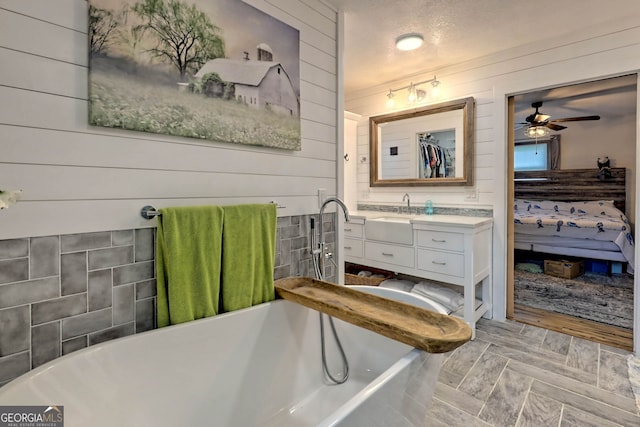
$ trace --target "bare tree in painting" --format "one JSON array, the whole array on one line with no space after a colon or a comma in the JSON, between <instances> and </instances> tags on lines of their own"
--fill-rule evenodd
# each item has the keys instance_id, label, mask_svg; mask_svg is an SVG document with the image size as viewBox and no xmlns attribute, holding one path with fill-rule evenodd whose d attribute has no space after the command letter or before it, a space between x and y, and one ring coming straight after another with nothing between
<instances>
[{"instance_id":1,"label":"bare tree in painting","mask_svg":"<svg viewBox=\"0 0 640 427\"><path fill-rule=\"evenodd\" d=\"M195 73L203 64L212 59L224 56L224 41L219 34L221 30L210 21L208 17L194 6L175 0L143 0L133 5L133 11L142 19L143 23L134 27L134 31L149 33L155 40L156 46L148 50L152 55L167 60L177 68L183 81L189 73Z\"/></svg>"},{"instance_id":2,"label":"bare tree in painting","mask_svg":"<svg viewBox=\"0 0 640 427\"><path fill-rule=\"evenodd\" d=\"M113 38L117 33L122 20L124 17L124 12L116 15L112 11L99 8L89 5L89 27L90 49L90 54L101 54L105 53L107 48L113 40Z\"/></svg>"}]
</instances>

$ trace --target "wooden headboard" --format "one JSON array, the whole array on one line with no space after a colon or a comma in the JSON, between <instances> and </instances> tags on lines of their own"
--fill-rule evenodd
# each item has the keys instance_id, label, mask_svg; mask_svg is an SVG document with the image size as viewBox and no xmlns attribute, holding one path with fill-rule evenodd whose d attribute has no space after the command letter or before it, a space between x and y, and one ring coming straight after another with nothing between
<instances>
[{"instance_id":1,"label":"wooden headboard","mask_svg":"<svg viewBox=\"0 0 640 427\"><path fill-rule=\"evenodd\" d=\"M623 212L625 212L626 189L625 168L611 168L611 177L603 180L598 179L598 169L580 169L533 171L523 171L515 172L514 193L515 198L521 199L538 200L573 201L604 200L613 200L616 207Z\"/></svg>"}]
</instances>

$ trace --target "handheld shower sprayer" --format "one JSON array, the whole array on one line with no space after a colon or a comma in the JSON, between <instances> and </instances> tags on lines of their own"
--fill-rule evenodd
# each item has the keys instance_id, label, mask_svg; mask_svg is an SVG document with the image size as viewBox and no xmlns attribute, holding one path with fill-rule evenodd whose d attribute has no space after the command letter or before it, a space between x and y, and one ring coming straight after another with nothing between
<instances>
[{"instance_id":1,"label":"handheld shower sprayer","mask_svg":"<svg viewBox=\"0 0 640 427\"><path fill-rule=\"evenodd\" d=\"M320 209L319 218L319 242L316 248L315 239L315 218L310 217L310 238L312 259L314 271L317 279L324 280L324 267L325 257L330 257L331 255L326 253L325 248L324 231L323 227L324 219L324 211L327 204L334 202L343 209L346 222L350 220L348 209L342 201L334 197L330 197L323 202ZM322 367L327 379L335 384L341 384L347 381L349 377L349 364L344 350L337 333L332 317L328 315L328 319L334 338L335 342L343 363L343 372L336 376L332 375L328 367L325 343L324 322L323 315L320 311L319 315L321 343Z\"/></svg>"}]
</instances>

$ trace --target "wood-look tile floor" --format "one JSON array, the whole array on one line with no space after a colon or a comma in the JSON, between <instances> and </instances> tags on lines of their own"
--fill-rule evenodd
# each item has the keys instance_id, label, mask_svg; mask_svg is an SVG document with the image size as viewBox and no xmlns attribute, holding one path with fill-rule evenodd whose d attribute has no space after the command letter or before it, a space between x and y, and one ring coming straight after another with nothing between
<instances>
[{"instance_id":1,"label":"wood-look tile floor","mask_svg":"<svg viewBox=\"0 0 640 427\"><path fill-rule=\"evenodd\" d=\"M629 352L556 332L512 321L500 322L482 319L477 326L476 339L445 355L426 425L440 427L505 426L522 427L633 426L640 427L640 416L628 378L627 357Z\"/></svg>"}]
</instances>

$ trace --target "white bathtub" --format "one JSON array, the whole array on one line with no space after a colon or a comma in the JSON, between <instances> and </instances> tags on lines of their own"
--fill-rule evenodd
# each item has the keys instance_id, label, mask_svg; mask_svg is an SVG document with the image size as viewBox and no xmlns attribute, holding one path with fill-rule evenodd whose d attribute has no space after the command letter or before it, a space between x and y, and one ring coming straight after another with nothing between
<instances>
[{"instance_id":1,"label":"white bathtub","mask_svg":"<svg viewBox=\"0 0 640 427\"><path fill-rule=\"evenodd\" d=\"M279 426L423 426L441 363L441 355L425 353L361 328L336 320L336 325L350 364L350 378L344 385L327 385L322 374L318 313L291 302L278 300L247 309L124 338L88 348L57 359L30 372L0 388L0 405L64 405L65 427L138 426ZM341 360L332 343L328 349L331 373L341 372ZM325 328L328 343L334 342L329 330Z\"/></svg>"},{"instance_id":2,"label":"white bathtub","mask_svg":"<svg viewBox=\"0 0 640 427\"><path fill-rule=\"evenodd\" d=\"M425 308L438 313L446 315L449 313L446 308L440 304L421 295L391 288L387 288L380 286L373 286L357 285L352 287L352 289L356 289L365 292L379 296L410 304Z\"/></svg>"}]
</instances>

